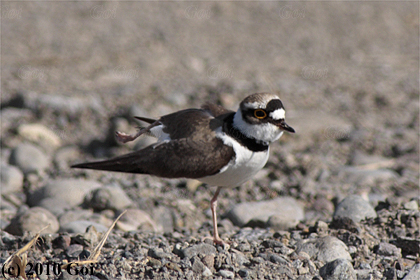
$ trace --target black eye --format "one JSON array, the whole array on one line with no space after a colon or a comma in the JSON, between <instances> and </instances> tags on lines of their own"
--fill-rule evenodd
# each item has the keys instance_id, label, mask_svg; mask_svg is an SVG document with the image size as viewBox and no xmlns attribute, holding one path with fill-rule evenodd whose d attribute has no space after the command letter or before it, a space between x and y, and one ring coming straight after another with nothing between
<instances>
[{"instance_id":1,"label":"black eye","mask_svg":"<svg viewBox=\"0 0 420 280\"><path fill-rule=\"evenodd\" d=\"M256 109L254 112L254 116L259 119L263 119L267 117L267 116L266 112L262 109Z\"/></svg>"}]
</instances>

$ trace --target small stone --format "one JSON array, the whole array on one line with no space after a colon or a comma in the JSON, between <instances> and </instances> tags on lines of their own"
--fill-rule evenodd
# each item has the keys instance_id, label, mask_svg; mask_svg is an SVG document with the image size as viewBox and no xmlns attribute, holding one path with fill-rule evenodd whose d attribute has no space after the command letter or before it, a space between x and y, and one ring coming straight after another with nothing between
<instances>
[{"instance_id":1,"label":"small stone","mask_svg":"<svg viewBox=\"0 0 420 280\"><path fill-rule=\"evenodd\" d=\"M299 220L304 219L304 213L303 209L295 199L291 197L281 197L273 200L257 202L248 202L237 204L227 213L227 217L237 226L242 227L252 220L256 221L257 220L264 224L268 221L271 216L276 215L276 216L272 221L272 226L277 228L278 227L282 228L287 227L293 224L297 224Z\"/></svg>"},{"instance_id":2,"label":"small stone","mask_svg":"<svg viewBox=\"0 0 420 280\"><path fill-rule=\"evenodd\" d=\"M133 203L127 195L120 186L116 185L108 185L97 189L93 191L91 195L87 196L85 200L86 204L87 205L95 210L99 211L107 209L116 210L121 210L126 208L132 205Z\"/></svg>"},{"instance_id":3,"label":"small stone","mask_svg":"<svg viewBox=\"0 0 420 280\"><path fill-rule=\"evenodd\" d=\"M133 231L137 230L148 231L152 231L157 232L157 226L156 224L150 216L145 212L139 209L127 209L127 211L120 219L117 223L117 227L121 230L126 231Z\"/></svg>"},{"instance_id":4,"label":"small stone","mask_svg":"<svg viewBox=\"0 0 420 280\"><path fill-rule=\"evenodd\" d=\"M39 173L43 171L50 165L50 161L47 155L40 149L36 146L32 144L26 143L22 143L17 146L12 152L9 160L10 164L14 165L20 168L25 174L32 173Z\"/></svg>"},{"instance_id":5,"label":"small stone","mask_svg":"<svg viewBox=\"0 0 420 280\"><path fill-rule=\"evenodd\" d=\"M3 163L1 163L0 169L0 175L1 179L0 183L1 185L0 192L2 195L4 194L16 192L21 192L23 187L23 174L20 170L19 168Z\"/></svg>"},{"instance_id":6,"label":"small stone","mask_svg":"<svg viewBox=\"0 0 420 280\"><path fill-rule=\"evenodd\" d=\"M202 258L202 260L203 264L210 268L214 267L214 262L215 256L213 255L207 255Z\"/></svg>"},{"instance_id":7,"label":"small stone","mask_svg":"<svg viewBox=\"0 0 420 280\"><path fill-rule=\"evenodd\" d=\"M394 256L398 258L402 257L401 256L401 249L394 245L389 243L381 242L376 248L376 253L383 256Z\"/></svg>"},{"instance_id":8,"label":"small stone","mask_svg":"<svg viewBox=\"0 0 420 280\"><path fill-rule=\"evenodd\" d=\"M340 258L344 259L351 260L351 257L349 253L346 245L342 241L335 237L330 236L326 236L321 238L300 240L297 245L296 253L304 252L308 254L312 258L325 262L330 262L336 259Z\"/></svg>"},{"instance_id":9,"label":"small stone","mask_svg":"<svg viewBox=\"0 0 420 280\"><path fill-rule=\"evenodd\" d=\"M243 268L238 271L239 276L242 276L240 277L245 278L249 276L249 272L248 269Z\"/></svg>"},{"instance_id":10,"label":"small stone","mask_svg":"<svg viewBox=\"0 0 420 280\"><path fill-rule=\"evenodd\" d=\"M200 273L204 272L206 266L205 266L197 256L194 256L191 261L192 261L192 270L197 273L202 274Z\"/></svg>"},{"instance_id":11,"label":"small stone","mask_svg":"<svg viewBox=\"0 0 420 280\"><path fill-rule=\"evenodd\" d=\"M57 219L52 213L45 209L40 207L33 207L21 212L18 212L17 216L13 219L9 225L5 230L12 234L18 235L22 235L26 232L36 233L45 228L41 233L53 233L57 232L59 228L59 224Z\"/></svg>"},{"instance_id":12,"label":"small stone","mask_svg":"<svg viewBox=\"0 0 420 280\"><path fill-rule=\"evenodd\" d=\"M204 255L216 255L217 251L215 247L211 245L203 243L201 244L199 244L188 247L180 251L180 257L183 258L191 258L199 254Z\"/></svg>"},{"instance_id":13,"label":"small stone","mask_svg":"<svg viewBox=\"0 0 420 280\"><path fill-rule=\"evenodd\" d=\"M415 264L410 270L408 274L402 279L404 280L416 280L420 279L420 264Z\"/></svg>"},{"instance_id":14,"label":"small stone","mask_svg":"<svg viewBox=\"0 0 420 280\"><path fill-rule=\"evenodd\" d=\"M170 259L172 254L164 252L162 248L150 248L148 252L148 256L158 259L166 258Z\"/></svg>"},{"instance_id":15,"label":"small stone","mask_svg":"<svg viewBox=\"0 0 420 280\"><path fill-rule=\"evenodd\" d=\"M404 206L405 209L410 210L418 211L419 210L419 206L416 200L412 200L410 201L405 203Z\"/></svg>"},{"instance_id":16,"label":"small stone","mask_svg":"<svg viewBox=\"0 0 420 280\"><path fill-rule=\"evenodd\" d=\"M56 216L59 216L63 214L72 207L65 201L59 198L53 198L49 197L42 200L40 202L37 206L42 207L46 209Z\"/></svg>"},{"instance_id":17,"label":"small stone","mask_svg":"<svg viewBox=\"0 0 420 280\"><path fill-rule=\"evenodd\" d=\"M52 241L53 247L55 249L65 249L70 246L71 240L70 236L66 234L61 234Z\"/></svg>"},{"instance_id":18,"label":"small stone","mask_svg":"<svg viewBox=\"0 0 420 280\"><path fill-rule=\"evenodd\" d=\"M35 124L23 124L19 126L17 130L18 134L27 140L35 143L42 147L49 149L54 149L58 148L61 144L61 139L51 130L45 126L41 124L33 123Z\"/></svg>"},{"instance_id":19,"label":"small stone","mask_svg":"<svg viewBox=\"0 0 420 280\"><path fill-rule=\"evenodd\" d=\"M356 195L352 195L347 197L338 204L333 217L336 218L348 218L352 219L356 224L362 220L369 218L376 218L377 215L373 207L365 200L361 197Z\"/></svg>"},{"instance_id":20,"label":"small stone","mask_svg":"<svg viewBox=\"0 0 420 280\"><path fill-rule=\"evenodd\" d=\"M320 275L323 279L324 280L355 280L357 279L356 274L350 261L346 259L340 259L340 258L335 260L328 263L322 267L321 267L319 271Z\"/></svg>"},{"instance_id":21,"label":"small stone","mask_svg":"<svg viewBox=\"0 0 420 280\"><path fill-rule=\"evenodd\" d=\"M208 277L212 275L213 275L213 274L209 268L207 267L205 267L204 272L203 270L202 274L204 277Z\"/></svg>"},{"instance_id":22,"label":"small stone","mask_svg":"<svg viewBox=\"0 0 420 280\"><path fill-rule=\"evenodd\" d=\"M92 225L96 228L98 232L105 232L109 229L108 228L100 224L93 222L85 220L80 220L76 221L70 222L61 226L59 231L61 232L74 233L85 233L87 228Z\"/></svg>"},{"instance_id":23,"label":"small stone","mask_svg":"<svg viewBox=\"0 0 420 280\"><path fill-rule=\"evenodd\" d=\"M74 209L76 210L71 210L67 211L59 217L60 226L61 225L63 225L73 221L82 220L89 220L94 215L93 211L84 209Z\"/></svg>"},{"instance_id":24,"label":"small stone","mask_svg":"<svg viewBox=\"0 0 420 280\"><path fill-rule=\"evenodd\" d=\"M289 262L280 256L276 254L272 254L269 256L269 260L274 263L283 265L287 265L288 263Z\"/></svg>"},{"instance_id":25,"label":"small stone","mask_svg":"<svg viewBox=\"0 0 420 280\"><path fill-rule=\"evenodd\" d=\"M73 244L67 247L69 248L66 249L66 253L68 257L75 258L77 257L82 253L83 249L83 245L77 244Z\"/></svg>"},{"instance_id":26,"label":"small stone","mask_svg":"<svg viewBox=\"0 0 420 280\"><path fill-rule=\"evenodd\" d=\"M233 279L235 275L235 273L231 271L227 270L219 270L218 273L223 277L229 279Z\"/></svg>"},{"instance_id":27,"label":"small stone","mask_svg":"<svg viewBox=\"0 0 420 280\"><path fill-rule=\"evenodd\" d=\"M49 198L58 198L62 200L67 202L71 207L76 206L81 204L86 194L92 190L97 188L101 186L99 182L90 180L76 179L59 179L50 181L43 187L39 189L29 196L28 204L32 206L37 206L42 199Z\"/></svg>"}]
</instances>

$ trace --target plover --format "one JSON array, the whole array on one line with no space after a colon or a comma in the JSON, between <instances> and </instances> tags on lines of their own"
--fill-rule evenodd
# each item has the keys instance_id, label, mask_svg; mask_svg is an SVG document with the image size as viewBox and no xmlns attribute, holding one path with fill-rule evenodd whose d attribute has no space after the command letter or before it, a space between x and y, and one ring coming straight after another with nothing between
<instances>
[{"instance_id":1,"label":"plover","mask_svg":"<svg viewBox=\"0 0 420 280\"><path fill-rule=\"evenodd\" d=\"M208 103L204 104L200 109L186 109L163 116L156 120L142 117L134 117L149 124L148 126L131 135L120 132L116 132L117 139L124 143L135 139L143 134L151 134L157 138L157 142L140 150L104 161L83 163L71 166L77 168L145 174L168 178L192 178L213 186L217 186L217 190L210 202L213 226L213 242L219 244L224 244L218 233L216 209L219 192L224 187L235 187L247 181L263 168L269 158L269 145L280 138L284 131L295 133L294 129L285 123L285 109L279 97L270 93L255 93L245 98L236 112L228 110L221 106Z\"/></svg>"}]
</instances>

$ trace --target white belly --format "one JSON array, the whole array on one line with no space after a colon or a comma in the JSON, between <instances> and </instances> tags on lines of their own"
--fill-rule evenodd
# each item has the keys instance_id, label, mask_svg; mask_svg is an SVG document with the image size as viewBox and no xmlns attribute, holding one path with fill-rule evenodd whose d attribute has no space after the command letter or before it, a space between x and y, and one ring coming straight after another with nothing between
<instances>
[{"instance_id":1,"label":"white belly","mask_svg":"<svg viewBox=\"0 0 420 280\"><path fill-rule=\"evenodd\" d=\"M218 137L222 139L226 145L232 146L236 155L234 159L224 168L218 174L201 178L199 180L203 182L214 186L233 187L240 185L250 179L260 170L265 166L269 156L269 150L260 152L252 152L235 141L229 136L223 133L218 133Z\"/></svg>"}]
</instances>

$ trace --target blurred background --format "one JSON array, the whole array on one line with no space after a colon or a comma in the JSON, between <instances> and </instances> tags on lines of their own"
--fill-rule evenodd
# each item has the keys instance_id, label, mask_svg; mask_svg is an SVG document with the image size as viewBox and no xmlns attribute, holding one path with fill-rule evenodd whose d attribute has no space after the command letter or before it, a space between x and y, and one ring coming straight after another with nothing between
<instances>
[{"instance_id":1,"label":"blurred background","mask_svg":"<svg viewBox=\"0 0 420 280\"><path fill-rule=\"evenodd\" d=\"M163 212L155 211L157 206L181 211L172 226L185 226L206 221L210 215L207 204L214 190L185 180L164 180L142 176L75 170L68 168L71 164L121 154L151 143L148 137L132 144L118 145L113 138L115 129L133 133L138 125L131 117L138 115L152 118L211 101L236 110L240 101L249 94L266 91L277 93L285 104L287 121L297 132L292 135L285 135L272 148L269 164L254 180L238 188L224 191L219 202L222 214L238 202L270 199L278 196L289 195L303 202L307 221L317 218L329 220L334 210L334 204L349 194L361 194L374 205L388 198L408 200L418 196L419 156L419 4L414 2L115 2L111 1L61 2L2 2L1 71L1 164L18 166L23 180L8 198L15 206L30 200L30 196L52 179L79 177L120 184L138 208L148 211L157 221ZM206 217L200 212L191 211L191 215L198 215L193 222L185 207L185 198L194 202L186 208L199 207L206 211ZM36 147L42 155L20 148L26 143Z\"/></svg>"}]
</instances>

